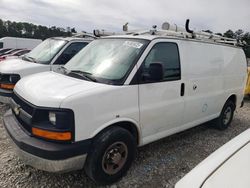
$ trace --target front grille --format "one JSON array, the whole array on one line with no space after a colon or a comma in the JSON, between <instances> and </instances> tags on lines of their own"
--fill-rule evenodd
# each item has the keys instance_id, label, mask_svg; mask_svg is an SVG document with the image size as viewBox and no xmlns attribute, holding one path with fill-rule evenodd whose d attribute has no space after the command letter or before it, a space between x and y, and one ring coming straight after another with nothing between
<instances>
[{"instance_id":1,"label":"front grille","mask_svg":"<svg viewBox=\"0 0 250 188\"><path fill-rule=\"evenodd\" d=\"M27 102L23 99L14 93L12 97L12 98L15 102L16 104L20 106L21 110L22 109L32 116L35 109ZM28 124L22 120L19 116L14 113L13 109L12 108L13 113L18 121L19 123L22 127L23 128L30 133L31 133L31 127L32 129L31 125Z\"/></svg>"}]
</instances>

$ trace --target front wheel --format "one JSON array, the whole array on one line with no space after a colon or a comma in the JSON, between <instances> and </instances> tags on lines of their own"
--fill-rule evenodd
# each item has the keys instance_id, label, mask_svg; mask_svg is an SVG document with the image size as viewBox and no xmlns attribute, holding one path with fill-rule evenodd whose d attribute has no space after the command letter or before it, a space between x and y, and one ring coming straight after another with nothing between
<instances>
[{"instance_id":1,"label":"front wheel","mask_svg":"<svg viewBox=\"0 0 250 188\"><path fill-rule=\"evenodd\" d=\"M219 130L223 130L227 129L230 125L232 121L234 114L235 108L235 104L230 100L228 100L225 104L222 110L220 115L215 121L215 127L219 129Z\"/></svg>"},{"instance_id":2,"label":"front wheel","mask_svg":"<svg viewBox=\"0 0 250 188\"><path fill-rule=\"evenodd\" d=\"M92 146L91 151L88 155L85 166L85 171L90 178L98 184L104 185L113 183L120 179L127 171L131 165L131 164L135 157L136 149L136 141L130 132L125 129L118 127L112 127L107 130L99 135L95 138Z\"/></svg>"}]
</instances>

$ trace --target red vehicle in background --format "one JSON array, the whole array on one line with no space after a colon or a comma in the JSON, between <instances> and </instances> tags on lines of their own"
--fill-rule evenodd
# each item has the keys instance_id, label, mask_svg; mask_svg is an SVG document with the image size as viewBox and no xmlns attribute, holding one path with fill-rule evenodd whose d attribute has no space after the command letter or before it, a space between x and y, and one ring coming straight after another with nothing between
<instances>
[{"instance_id":1,"label":"red vehicle in background","mask_svg":"<svg viewBox=\"0 0 250 188\"><path fill-rule=\"evenodd\" d=\"M31 51L27 49L13 49L15 50L10 50L6 52L1 55L0 56L0 61L2 61L6 59L18 58L18 57L28 53Z\"/></svg>"},{"instance_id":2,"label":"red vehicle in background","mask_svg":"<svg viewBox=\"0 0 250 188\"><path fill-rule=\"evenodd\" d=\"M13 49L11 48L2 48L4 49L0 49L0 56L9 51Z\"/></svg>"}]
</instances>

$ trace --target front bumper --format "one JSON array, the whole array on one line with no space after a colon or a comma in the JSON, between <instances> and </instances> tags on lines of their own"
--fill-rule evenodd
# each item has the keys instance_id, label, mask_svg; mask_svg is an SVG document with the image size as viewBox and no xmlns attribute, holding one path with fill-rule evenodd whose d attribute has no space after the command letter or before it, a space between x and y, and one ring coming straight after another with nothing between
<instances>
[{"instance_id":1,"label":"front bumper","mask_svg":"<svg viewBox=\"0 0 250 188\"><path fill-rule=\"evenodd\" d=\"M43 140L33 137L23 129L13 114L10 109L4 116L3 121L4 126L8 134L9 135L18 155L26 164L34 167L41 170L52 172L66 172L74 170L82 169L84 165L86 157L90 147L91 143L90 139L79 142L67 144L63 143L56 143Z\"/></svg>"},{"instance_id":2,"label":"front bumper","mask_svg":"<svg viewBox=\"0 0 250 188\"><path fill-rule=\"evenodd\" d=\"M12 96L13 95L13 91L11 90L0 89L0 102L1 102L5 104L9 104L10 103L10 99Z\"/></svg>"},{"instance_id":3,"label":"front bumper","mask_svg":"<svg viewBox=\"0 0 250 188\"><path fill-rule=\"evenodd\" d=\"M15 151L18 156L24 163L37 169L49 172L65 173L66 172L82 169L84 166L84 165L87 155L82 155L74 157L68 159L60 160L48 160L31 154L24 151L19 148L12 142L14 146L15 150Z\"/></svg>"}]
</instances>

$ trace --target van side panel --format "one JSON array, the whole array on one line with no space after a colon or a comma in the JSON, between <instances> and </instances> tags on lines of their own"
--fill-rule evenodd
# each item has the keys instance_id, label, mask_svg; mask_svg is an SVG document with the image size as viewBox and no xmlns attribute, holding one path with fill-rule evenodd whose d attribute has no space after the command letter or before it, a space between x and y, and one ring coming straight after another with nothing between
<instances>
[{"instance_id":1,"label":"van side panel","mask_svg":"<svg viewBox=\"0 0 250 188\"><path fill-rule=\"evenodd\" d=\"M247 64L246 60L245 55L242 49L229 47L223 47L224 63L222 68L223 82L223 89L225 93L223 97L224 102L230 95L235 94L236 94L237 100L237 104L238 108L240 106L244 96L244 89L246 85L247 73Z\"/></svg>"},{"instance_id":2,"label":"van side panel","mask_svg":"<svg viewBox=\"0 0 250 188\"><path fill-rule=\"evenodd\" d=\"M193 42L187 41L185 45L186 51L184 61L186 69L184 70L186 75L185 109L184 118L184 124L195 122L199 120L205 119L207 122L207 116L213 118L219 114L222 104L224 103L223 98L224 93L223 86L223 75L221 74L223 65L224 63L223 50L220 45L216 45L204 43Z\"/></svg>"},{"instance_id":3,"label":"van side panel","mask_svg":"<svg viewBox=\"0 0 250 188\"><path fill-rule=\"evenodd\" d=\"M237 106L240 106L243 99L243 93L246 80L246 62L244 53L241 49L233 47L205 43L191 42L187 42L186 46L187 48L184 60L187 65L186 66L185 73L187 78L186 85L185 102L184 125L189 124L189 128L192 124L197 126L197 122L201 123L212 119L218 117L227 99L232 95L236 95L237 101Z\"/></svg>"}]
</instances>

